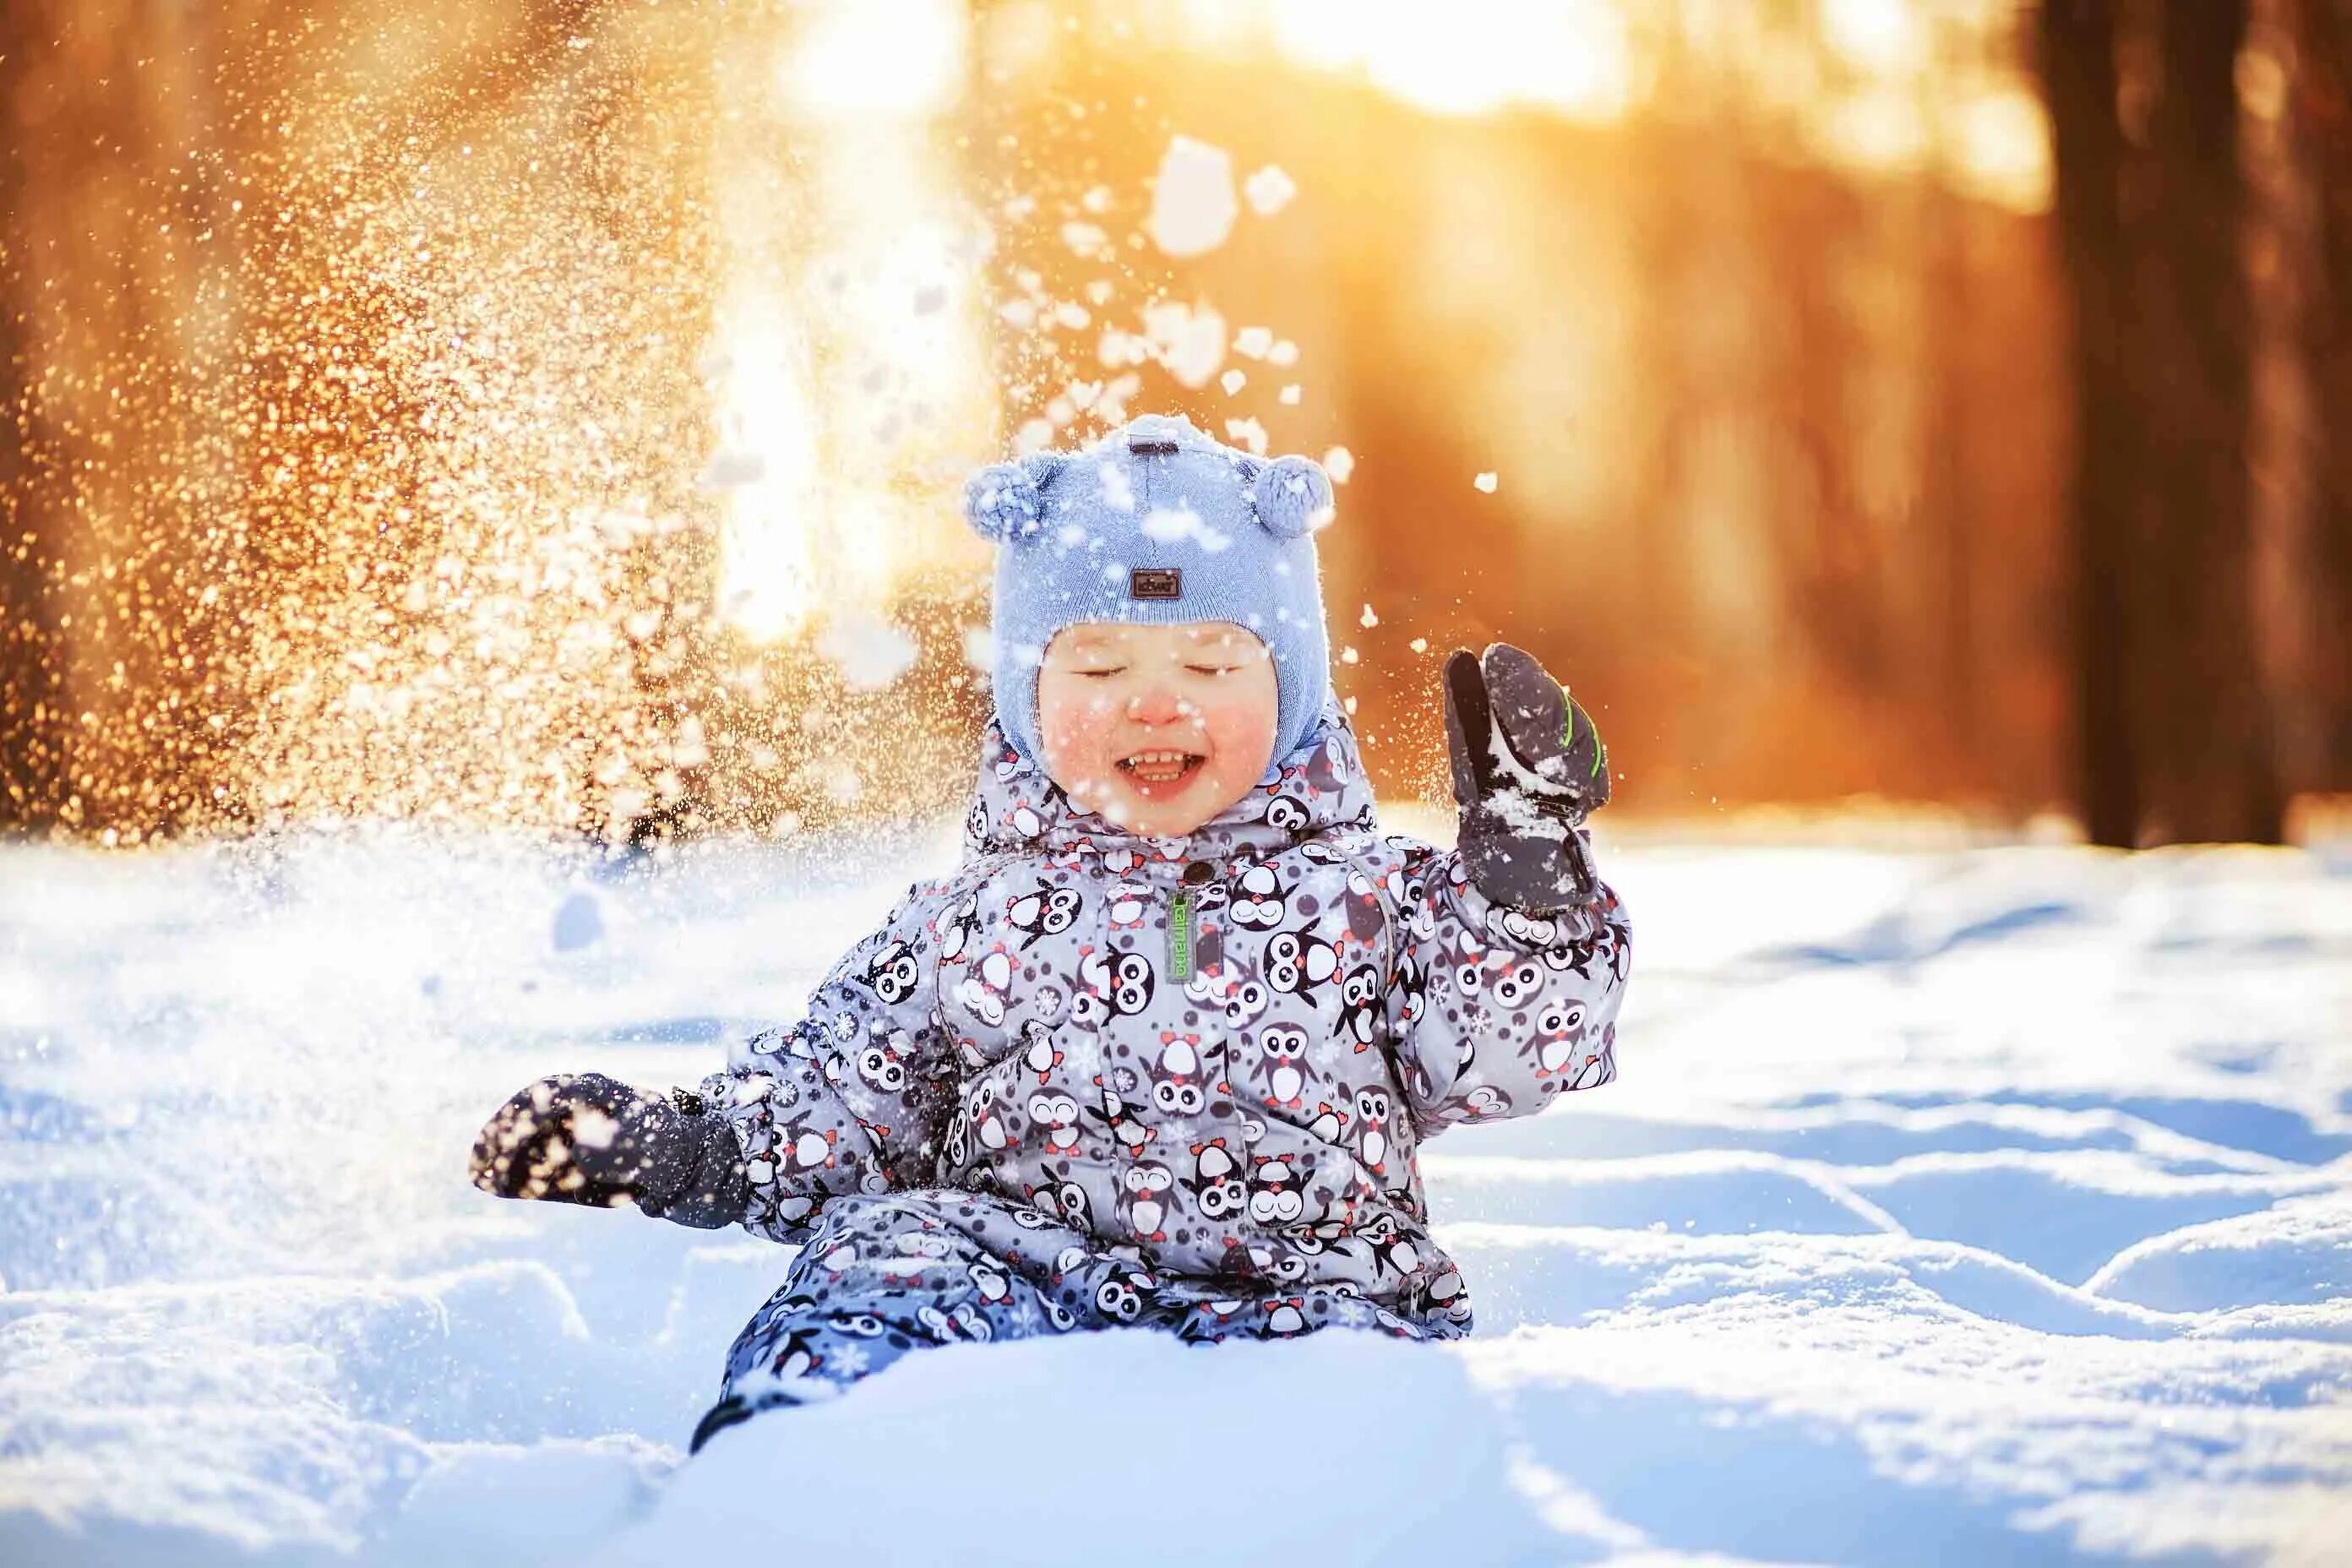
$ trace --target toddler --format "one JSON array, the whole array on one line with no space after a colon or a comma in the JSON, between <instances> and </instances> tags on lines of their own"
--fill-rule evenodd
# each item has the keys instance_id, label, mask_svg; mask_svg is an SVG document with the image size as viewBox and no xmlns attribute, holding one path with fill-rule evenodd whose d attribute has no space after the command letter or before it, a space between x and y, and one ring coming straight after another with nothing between
<instances>
[{"instance_id":1,"label":"toddler","mask_svg":"<svg viewBox=\"0 0 2352 1568\"><path fill-rule=\"evenodd\" d=\"M1143 416L1084 453L1045 453L983 470L967 488L968 518L996 546L994 706L958 869L917 887L833 969L799 1024L757 1036L698 1090L651 1096L595 1075L550 1078L518 1093L482 1130L473 1179L495 1194L637 1207L696 1227L732 1225L800 1247L782 1285L740 1333L694 1444L765 1407L828 1396L920 1346L1141 1324L1200 1342L1358 1326L1415 1340L1460 1337L1472 1320L1463 1279L1431 1238L1416 1147L1447 1126L1535 1112L1559 1091L1607 1083L1630 951L1623 910L1595 872L1582 819L1609 795L1605 753L1589 718L1529 656L1505 644L1448 660L1444 691L1460 833L1454 852L1381 833L1349 726L1330 695L1314 531L1332 515L1329 480L1307 458L1264 459L1221 446L1179 418Z\"/></svg>"}]
</instances>

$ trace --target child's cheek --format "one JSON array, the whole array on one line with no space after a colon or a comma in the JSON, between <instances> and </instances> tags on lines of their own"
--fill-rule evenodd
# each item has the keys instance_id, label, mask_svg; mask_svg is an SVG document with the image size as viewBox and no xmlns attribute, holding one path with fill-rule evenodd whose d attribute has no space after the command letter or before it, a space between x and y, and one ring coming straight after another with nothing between
<instances>
[{"instance_id":1,"label":"child's cheek","mask_svg":"<svg viewBox=\"0 0 2352 1568\"><path fill-rule=\"evenodd\" d=\"M1249 775L1245 783L1255 784L1270 755L1278 718L1278 699L1274 692L1241 688L1221 691L1201 704L1201 718L1223 761L1234 768Z\"/></svg>"},{"instance_id":2,"label":"child's cheek","mask_svg":"<svg viewBox=\"0 0 2352 1568\"><path fill-rule=\"evenodd\" d=\"M1091 782L1108 766L1109 734L1117 717L1108 699L1096 692L1066 689L1047 693L1041 704L1040 729L1049 770L1066 788L1078 782Z\"/></svg>"}]
</instances>

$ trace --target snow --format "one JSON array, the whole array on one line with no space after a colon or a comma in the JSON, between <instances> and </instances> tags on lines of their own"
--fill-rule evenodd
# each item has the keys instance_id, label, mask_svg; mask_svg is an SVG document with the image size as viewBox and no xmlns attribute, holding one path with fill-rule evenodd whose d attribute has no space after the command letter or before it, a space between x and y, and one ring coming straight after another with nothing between
<instances>
[{"instance_id":1,"label":"snow","mask_svg":"<svg viewBox=\"0 0 2352 1568\"><path fill-rule=\"evenodd\" d=\"M856 689L878 689L890 685L914 665L919 652L915 640L906 630L885 618L863 610L846 609L831 616L816 643L817 653L835 666L845 683Z\"/></svg>"},{"instance_id":2,"label":"snow","mask_svg":"<svg viewBox=\"0 0 2352 1568\"><path fill-rule=\"evenodd\" d=\"M1619 1083L1538 1119L1451 1133L1426 1154L1433 1206L1480 1300L1480 1333L1442 1349L1347 1336L1198 1349L1140 1333L927 1352L825 1406L767 1415L681 1457L736 1328L782 1275L783 1248L613 1214L489 1201L466 1184L463 1155L483 1114L535 1074L591 1068L651 1085L694 1080L749 1027L791 1015L832 955L953 847L949 823L908 840L701 848L623 876L518 844L340 828L238 847L110 856L22 845L0 855L0 1563L700 1562L746 1551L880 1561L2024 1563L2116 1559L2334 1561L2352 1500L2352 857L2253 849L2122 857L2056 846L1917 850L1612 842L1603 853L1638 927Z\"/></svg>"},{"instance_id":3,"label":"snow","mask_svg":"<svg viewBox=\"0 0 2352 1568\"><path fill-rule=\"evenodd\" d=\"M1181 505L1172 508L1160 507L1150 510L1140 522L1140 530L1147 538L1164 543L1193 542L1207 554L1221 552L1232 543L1230 536L1208 523L1188 506ZM1125 567L1115 567L1112 574L1124 577Z\"/></svg>"},{"instance_id":4,"label":"snow","mask_svg":"<svg viewBox=\"0 0 2352 1568\"><path fill-rule=\"evenodd\" d=\"M1226 352L1226 324L1222 315L1212 307L1188 305L1180 301L1160 301L1144 308L1144 352L1158 360L1183 386L1201 389L1215 375ZM1123 339L1125 353L1133 353L1138 340Z\"/></svg>"},{"instance_id":5,"label":"snow","mask_svg":"<svg viewBox=\"0 0 2352 1568\"><path fill-rule=\"evenodd\" d=\"M1254 172L1244 183L1244 195L1253 211L1263 216L1272 216L1283 210L1296 197L1298 188L1294 179L1277 165L1267 164Z\"/></svg>"},{"instance_id":6,"label":"snow","mask_svg":"<svg viewBox=\"0 0 2352 1568\"><path fill-rule=\"evenodd\" d=\"M1202 255L1221 247L1232 230L1239 213L1231 155L1222 149L1183 135L1171 138L1152 184L1152 208L1148 226L1152 240L1163 254L1179 258Z\"/></svg>"}]
</instances>

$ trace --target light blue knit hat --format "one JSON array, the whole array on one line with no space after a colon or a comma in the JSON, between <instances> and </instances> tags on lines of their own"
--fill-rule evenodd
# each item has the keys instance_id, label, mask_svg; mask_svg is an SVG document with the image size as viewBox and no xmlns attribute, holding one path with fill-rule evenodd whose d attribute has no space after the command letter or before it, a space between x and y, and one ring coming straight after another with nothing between
<instances>
[{"instance_id":1,"label":"light blue knit hat","mask_svg":"<svg viewBox=\"0 0 2352 1568\"><path fill-rule=\"evenodd\" d=\"M1254 630L1272 652L1280 693L1274 759L1286 757L1321 712L1328 689L1328 647L1314 532L1334 514L1331 483L1318 464L1296 455L1268 460L1219 444L1181 417L1145 415L1081 452L1045 452L982 469L966 486L966 513L975 530L999 545L994 591L994 689L997 716L1009 739L1033 762L1038 759L1037 668L1055 633L1087 620L1149 625L1227 619Z\"/></svg>"}]
</instances>

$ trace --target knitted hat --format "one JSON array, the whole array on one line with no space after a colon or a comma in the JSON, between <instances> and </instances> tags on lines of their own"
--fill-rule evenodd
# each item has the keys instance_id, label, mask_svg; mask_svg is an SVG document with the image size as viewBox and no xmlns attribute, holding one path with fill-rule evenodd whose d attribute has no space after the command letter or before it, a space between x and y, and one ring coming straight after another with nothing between
<instances>
[{"instance_id":1,"label":"knitted hat","mask_svg":"<svg viewBox=\"0 0 2352 1568\"><path fill-rule=\"evenodd\" d=\"M1278 762L1298 744L1323 708L1328 688L1328 648L1314 531L1333 515L1332 487L1319 465L1296 455L1266 459L1218 444L1181 417L1145 415L1081 453L1045 452L982 469L966 486L966 513L975 531L1000 545L994 589L994 694L998 719L1009 739L1032 761L1041 761L1036 689L1039 665L1055 633L1076 622L1163 624L1224 620L1251 628L1271 651L1280 694L1274 758Z\"/></svg>"}]
</instances>

